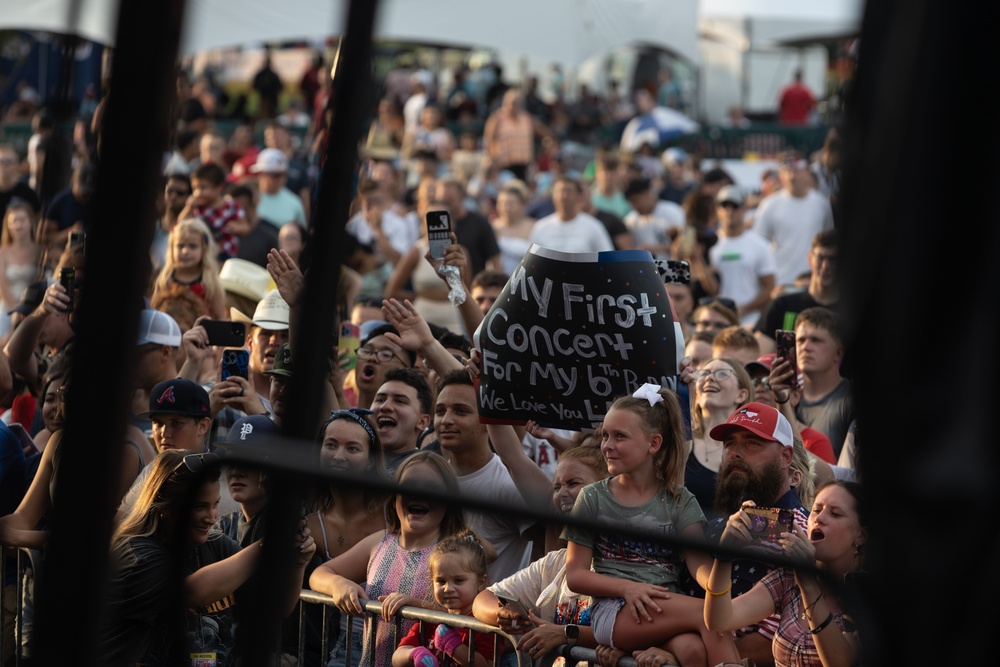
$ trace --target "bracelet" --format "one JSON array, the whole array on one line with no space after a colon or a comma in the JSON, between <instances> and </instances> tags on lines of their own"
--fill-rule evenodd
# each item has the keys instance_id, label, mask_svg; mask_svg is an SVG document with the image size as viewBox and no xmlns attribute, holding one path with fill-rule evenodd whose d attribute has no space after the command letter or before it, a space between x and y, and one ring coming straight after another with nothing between
<instances>
[{"instance_id":1,"label":"bracelet","mask_svg":"<svg viewBox=\"0 0 1000 667\"><path fill-rule=\"evenodd\" d=\"M727 555L717 552L712 553L714 559L720 562L732 562L736 559Z\"/></svg>"},{"instance_id":2,"label":"bracelet","mask_svg":"<svg viewBox=\"0 0 1000 667\"><path fill-rule=\"evenodd\" d=\"M779 404L787 404L790 399L790 395L786 395L786 396L785 400L779 400L775 394L775 402Z\"/></svg>"},{"instance_id":3,"label":"bracelet","mask_svg":"<svg viewBox=\"0 0 1000 667\"><path fill-rule=\"evenodd\" d=\"M823 630L830 624L834 617L832 612L830 612L827 618L818 626L814 629L810 629L808 632L812 635L815 635L819 633Z\"/></svg>"},{"instance_id":4,"label":"bracelet","mask_svg":"<svg viewBox=\"0 0 1000 667\"><path fill-rule=\"evenodd\" d=\"M730 592L732 587L732 583L724 590L719 592L714 592L709 589L707 585L705 586L705 590L709 595L714 596L720 596L725 595Z\"/></svg>"},{"instance_id":5,"label":"bracelet","mask_svg":"<svg viewBox=\"0 0 1000 667\"><path fill-rule=\"evenodd\" d=\"M806 614L810 612L824 595L821 592L816 599L812 603L807 606L805 606L801 615L801 620L808 620Z\"/></svg>"}]
</instances>

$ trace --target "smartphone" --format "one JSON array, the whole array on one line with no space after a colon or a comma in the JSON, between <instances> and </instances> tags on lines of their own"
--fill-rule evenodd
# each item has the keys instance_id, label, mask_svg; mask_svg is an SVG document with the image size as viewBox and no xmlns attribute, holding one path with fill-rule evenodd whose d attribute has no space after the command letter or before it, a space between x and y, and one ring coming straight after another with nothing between
<instances>
[{"instance_id":1,"label":"smartphone","mask_svg":"<svg viewBox=\"0 0 1000 667\"><path fill-rule=\"evenodd\" d=\"M246 325L242 322L222 320L203 320L200 324L205 330L208 336L209 345L222 347L237 348L243 348L246 344Z\"/></svg>"},{"instance_id":2,"label":"smartphone","mask_svg":"<svg viewBox=\"0 0 1000 667\"><path fill-rule=\"evenodd\" d=\"M446 248L451 245L451 236L452 226L449 212L445 210L428 211L425 217L427 229L427 234L431 258L439 259L444 258Z\"/></svg>"},{"instance_id":3,"label":"smartphone","mask_svg":"<svg viewBox=\"0 0 1000 667\"><path fill-rule=\"evenodd\" d=\"M680 254L685 257L690 257L694 252L697 239L697 230L692 225L686 225L681 233L682 235L680 246Z\"/></svg>"},{"instance_id":4,"label":"smartphone","mask_svg":"<svg viewBox=\"0 0 1000 667\"><path fill-rule=\"evenodd\" d=\"M530 623L529 618L529 610L517 599L497 594L496 596L500 603L500 605L517 613L525 620L523 621Z\"/></svg>"},{"instance_id":5,"label":"smartphone","mask_svg":"<svg viewBox=\"0 0 1000 667\"><path fill-rule=\"evenodd\" d=\"M684 260L669 260L653 259L656 264L658 273L665 284L681 284L685 285L690 284L690 263Z\"/></svg>"},{"instance_id":6,"label":"smartphone","mask_svg":"<svg viewBox=\"0 0 1000 667\"><path fill-rule=\"evenodd\" d=\"M347 365L343 367L349 370L356 368L357 359L356 355L358 347L360 346L360 326L351 322L342 322L340 326L339 335L337 344L338 354L346 354L348 359Z\"/></svg>"},{"instance_id":7,"label":"smartphone","mask_svg":"<svg viewBox=\"0 0 1000 667\"><path fill-rule=\"evenodd\" d=\"M74 308L75 288L75 268L69 267L65 267L60 270L60 275L59 282L66 291L69 298L69 303L64 312L72 312Z\"/></svg>"},{"instance_id":8,"label":"smartphone","mask_svg":"<svg viewBox=\"0 0 1000 667\"><path fill-rule=\"evenodd\" d=\"M794 331L780 329L775 331L776 351L776 355L782 357L790 362L792 369L798 374L796 347L796 335Z\"/></svg>"},{"instance_id":9,"label":"smartphone","mask_svg":"<svg viewBox=\"0 0 1000 667\"><path fill-rule=\"evenodd\" d=\"M221 380L225 381L234 374L248 380L248 372L249 352L244 349L225 349L223 353L221 369Z\"/></svg>"},{"instance_id":10,"label":"smartphone","mask_svg":"<svg viewBox=\"0 0 1000 667\"><path fill-rule=\"evenodd\" d=\"M82 231L71 231L67 240L67 249L79 247L82 252L85 247L86 233Z\"/></svg>"},{"instance_id":11,"label":"smartphone","mask_svg":"<svg viewBox=\"0 0 1000 667\"><path fill-rule=\"evenodd\" d=\"M742 510L750 517L750 531L752 539L756 542L766 541L771 542L777 542L780 538L781 533L792 532L793 510L774 508L761 508L753 507Z\"/></svg>"}]
</instances>

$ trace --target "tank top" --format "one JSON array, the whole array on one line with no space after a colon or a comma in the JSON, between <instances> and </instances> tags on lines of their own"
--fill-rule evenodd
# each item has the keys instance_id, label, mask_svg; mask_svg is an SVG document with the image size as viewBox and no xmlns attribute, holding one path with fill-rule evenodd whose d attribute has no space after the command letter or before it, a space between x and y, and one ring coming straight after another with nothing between
<instances>
[{"instance_id":1,"label":"tank top","mask_svg":"<svg viewBox=\"0 0 1000 667\"><path fill-rule=\"evenodd\" d=\"M687 460L684 479L686 488L695 496L706 517L711 518L716 516L714 509L714 498L717 473L706 467L694 455L693 446Z\"/></svg>"},{"instance_id":2,"label":"tank top","mask_svg":"<svg viewBox=\"0 0 1000 667\"><path fill-rule=\"evenodd\" d=\"M397 534L387 532L376 549L368 564L366 589L369 599L377 600L379 596L395 592L412 596L421 600L429 600L433 597L429 561L434 545L415 551L409 551L400 547ZM400 635L396 636L396 623L379 622L366 616L364 646L360 664L375 667L391 667L393 650L417 621L402 618ZM373 628L373 620L376 631L375 656L371 656L370 635Z\"/></svg>"}]
</instances>

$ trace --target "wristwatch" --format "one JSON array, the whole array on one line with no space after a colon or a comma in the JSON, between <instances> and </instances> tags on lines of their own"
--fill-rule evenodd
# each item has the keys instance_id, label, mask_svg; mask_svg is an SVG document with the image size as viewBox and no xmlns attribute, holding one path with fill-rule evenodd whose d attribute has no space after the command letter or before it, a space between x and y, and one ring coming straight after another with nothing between
<instances>
[{"instance_id":1,"label":"wristwatch","mask_svg":"<svg viewBox=\"0 0 1000 667\"><path fill-rule=\"evenodd\" d=\"M564 632L566 639L566 643L574 646L579 636L580 630L579 625L573 624L568 624L564 626Z\"/></svg>"}]
</instances>

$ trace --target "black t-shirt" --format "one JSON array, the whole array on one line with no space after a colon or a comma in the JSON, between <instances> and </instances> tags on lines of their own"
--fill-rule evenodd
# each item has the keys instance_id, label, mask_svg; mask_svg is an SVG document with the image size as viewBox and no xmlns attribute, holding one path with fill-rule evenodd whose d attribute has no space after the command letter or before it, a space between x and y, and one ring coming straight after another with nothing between
<instances>
[{"instance_id":1,"label":"black t-shirt","mask_svg":"<svg viewBox=\"0 0 1000 667\"><path fill-rule=\"evenodd\" d=\"M65 188L54 197L46 213L46 218L57 222L60 231L67 229L78 221L82 221L85 227L89 227L89 213L90 207L89 203L79 201L74 195L71 188Z\"/></svg>"},{"instance_id":2,"label":"black t-shirt","mask_svg":"<svg viewBox=\"0 0 1000 667\"><path fill-rule=\"evenodd\" d=\"M240 244L236 254L238 258L247 260L266 268L268 260L267 255L272 248L278 248L278 232L276 226L262 218L250 233L240 238Z\"/></svg>"},{"instance_id":3,"label":"black t-shirt","mask_svg":"<svg viewBox=\"0 0 1000 667\"><path fill-rule=\"evenodd\" d=\"M486 261L500 253L494 230L487 219L478 213L468 211L464 217L455 221L453 226L459 244L465 247L469 257L473 276L486 267Z\"/></svg>"},{"instance_id":4,"label":"black t-shirt","mask_svg":"<svg viewBox=\"0 0 1000 667\"><path fill-rule=\"evenodd\" d=\"M603 224L613 241L618 235L630 233L622 218L612 213L599 209L595 209L592 215L596 218ZM617 243L615 243L616 249L621 250Z\"/></svg>"}]
</instances>

